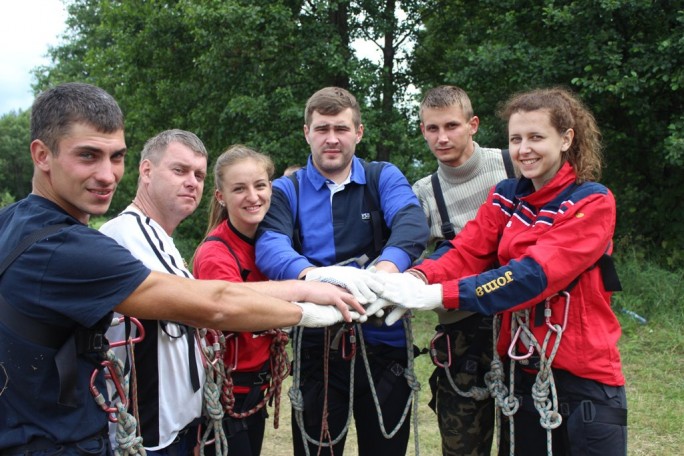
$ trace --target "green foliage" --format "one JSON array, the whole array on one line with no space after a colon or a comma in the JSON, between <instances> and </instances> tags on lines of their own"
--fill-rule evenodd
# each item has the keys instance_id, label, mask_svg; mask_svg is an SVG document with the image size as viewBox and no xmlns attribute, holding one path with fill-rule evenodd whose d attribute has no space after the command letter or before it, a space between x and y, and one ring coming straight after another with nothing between
<instances>
[{"instance_id":1,"label":"green foliage","mask_svg":"<svg viewBox=\"0 0 684 456\"><path fill-rule=\"evenodd\" d=\"M5 191L1 193L0 194L0 208L2 208L16 201L14 198L9 192Z\"/></svg>"},{"instance_id":2,"label":"green foliage","mask_svg":"<svg viewBox=\"0 0 684 456\"><path fill-rule=\"evenodd\" d=\"M495 116L497 105L515 92L539 86L565 85L578 92L595 114L604 135L606 162L604 181L615 193L618 205L618 236L641 237L659 249L662 259L671 258L668 249L684 247L683 214L679 208L684 195L684 144L682 137L684 93L681 89L684 76L684 13L681 2L654 2L642 0L535 2L507 1L493 2L448 1L426 12L425 29L419 36L412 65L416 86L424 88L443 83L459 84L470 93L476 112L482 119L478 140L482 144L502 145L506 143L505 128ZM467 18L454 27L455 18Z\"/></svg>"},{"instance_id":3,"label":"green foliage","mask_svg":"<svg viewBox=\"0 0 684 456\"><path fill-rule=\"evenodd\" d=\"M623 288L623 292L615 293L613 297L614 308L618 313L625 309L635 312L648 320L655 320L663 324L676 328L684 324L684 309L679 301L684 294L684 268L667 270L653 262L641 248L625 247L616 256L616 264Z\"/></svg>"},{"instance_id":4,"label":"green foliage","mask_svg":"<svg viewBox=\"0 0 684 456\"><path fill-rule=\"evenodd\" d=\"M3 196L3 201L7 198L15 199L22 198L31 192L31 182L33 167L29 149L30 137L29 125L30 121L30 111L11 112L0 117L0 192Z\"/></svg>"},{"instance_id":5,"label":"green foliage","mask_svg":"<svg viewBox=\"0 0 684 456\"><path fill-rule=\"evenodd\" d=\"M680 208L684 193L684 89L684 8L681 2L625 0L535 2L506 0L480 2L420 0L349 1L235 0L220 1L154 0L144 2L75 0L68 2L68 29L62 44L49 51L54 64L36 70L36 91L68 79L95 83L114 94L127 116L128 165L110 212L121 211L135 193L139 152L147 138L167 128L185 128L200 135L214 158L233 143L244 143L272 155L278 170L305 161L309 151L302 137L302 110L308 96L323 85L339 85L350 89L361 102L366 135L356 151L361 158L390 160L399 166L412 182L434 170L434 159L419 134L414 93L445 82L460 85L468 91L481 122L476 141L485 146L506 146L505 126L495 115L498 105L514 92L540 86L565 85L578 92L596 116L604 135L606 162L603 181L616 195L618 207L617 238L633 239L651 248L659 262L673 268L684 265L684 213ZM206 220L206 199L199 211L182 225L178 236L199 240ZM350 44L357 39L365 39L383 51L380 63L357 59ZM5 175L17 180L26 170L8 172L3 165L1 182L15 198L27 193ZM15 160L5 150L21 151L20 142L8 147L1 136L2 161Z\"/></svg>"},{"instance_id":6,"label":"green foliage","mask_svg":"<svg viewBox=\"0 0 684 456\"><path fill-rule=\"evenodd\" d=\"M304 105L308 97L322 86L336 85L348 88L359 98L369 134L358 148L360 157L390 159L390 152L402 163L412 154L407 128L408 110L399 105L409 81L393 63L404 57L399 45L414 33L409 21L397 21L393 13L398 4L413 8L420 1L400 2L305 2L256 0L204 1L179 0L138 2L74 0L68 4L68 30L63 44L50 50L54 64L36 70L36 91L69 79L94 83L109 91L119 102L126 115L128 154L126 172L111 207L110 216L126 206L135 193L139 153L146 139L164 129L181 128L195 132L205 143L213 158L233 143L244 143L271 155L279 171L293 163L305 163L308 153L302 130ZM355 59L350 40L369 32L384 49L388 57L380 64ZM195 245L201 238L206 222L206 198L199 210L179 227L177 237ZM382 20L376 20L375 12L383 12Z\"/></svg>"}]
</instances>

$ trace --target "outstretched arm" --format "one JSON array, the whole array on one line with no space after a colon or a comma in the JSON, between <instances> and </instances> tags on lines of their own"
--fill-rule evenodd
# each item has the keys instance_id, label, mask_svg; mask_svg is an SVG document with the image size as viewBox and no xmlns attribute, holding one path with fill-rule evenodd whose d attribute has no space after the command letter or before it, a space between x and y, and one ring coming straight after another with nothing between
<instances>
[{"instance_id":1,"label":"outstretched arm","mask_svg":"<svg viewBox=\"0 0 684 456\"><path fill-rule=\"evenodd\" d=\"M343 321L342 315L337 309L330 306L301 306L285 300L259 293L243 284L220 281L193 280L158 272L151 272L139 287L124 301L114 309L122 314L144 319L169 320L177 321L196 327L207 327L231 331L257 331L303 324L309 326L327 326ZM359 318L358 313L353 312L352 317Z\"/></svg>"}]
</instances>

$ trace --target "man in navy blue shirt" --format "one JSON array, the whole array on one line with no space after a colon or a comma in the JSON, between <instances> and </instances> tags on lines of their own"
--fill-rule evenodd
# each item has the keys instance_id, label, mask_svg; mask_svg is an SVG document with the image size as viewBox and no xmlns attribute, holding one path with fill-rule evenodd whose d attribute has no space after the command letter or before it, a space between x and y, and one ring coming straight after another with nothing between
<instances>
[{"instance_id":1,"label":"man in navy blue shirt","mask_svg":"<svg viewBox=\"0 0 684 456\"><path fill-rule=\"evenodd\" d=\"M292 325L326 326L343 320L337 307L288 301L310 301L339 306L350 322L347 304L361 309L354 296L327 283L324 288L302 288L293 280L287 296L273 297L265 287L261 292L242 284L219 281L199 281L150 270L114 240L88 227L90 216L105 214L123 174L126 151L123 115L116 101L102 89L86 84L68 82L40 94L32 106L30 151L34 166L32 194L0 211L0 265L16 254L16 259L0 272L0 455L106 455L112 452L106 435L107 415L91 396L90 383L101 392L106 392L102 370L91 377L108 345L101 337L111 322L112 311L138 318L177 321L195 327L207 327L237 331L253 331ZM56 229L42 236L46 225Z\"/></svg>"},{"instance_id":2,"label":"man in navy blue shirt","mask_svg":"<svg viewBox=\"0 0 684 456\"><path fill-rule=\"evenodd\" d=\"M359 105L352 94L341 88L327 87L313 94L306 104L304 134L311 151L307 165L289 177L281 177L274 182L271 208L260 226L256 247L257 267L271 279L294 279L320 280L317 268L346 264L338 270L341 275L373 264L377 270L392 273L405 271L424 250L429 235L426 219L408 182L399 169L390 163L378 162L367 163L355 156L355 149L364 134ZM354 364L349 356L354 344L347 327L303 332L301 353L295 353L295 365L301 364L301 390L303 394L303 417L293 411L293 436L296 455L305 454L299 420L308 435L324 444L341 437L333 449L334 454L343 454L345 439L342 435L352 401L360 455L381 454L405 454L410 428L408 420L401 423L402 415L410 406L411 388L404 374L407 362L407 342L402 322L390 327L369 322L361 326L371 372L366 371L360 352ZM375 399L380 403L384 433L375 406ZM317 452L319 444L309 444L309 452ZM331 454L330 447L323 447L320 454ZM327 412L320 406L324 401ZM387 438L396 427L397 432ZM350 378L352 366L355 374Z\"/></svg>"}]
</instances>

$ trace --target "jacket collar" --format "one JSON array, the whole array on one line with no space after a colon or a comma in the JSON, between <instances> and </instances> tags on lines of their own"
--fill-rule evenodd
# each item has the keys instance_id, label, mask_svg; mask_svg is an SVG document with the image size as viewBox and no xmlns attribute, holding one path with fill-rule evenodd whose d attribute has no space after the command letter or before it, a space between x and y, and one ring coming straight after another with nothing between
<instances>
[{"instance_id":1,"label":"jacket collar","mask_svg":"<svg viewBox=\"0 0 684 456\"><path fill-rule=\"evenodd\" d=\"M525 201L534 206L540 207L550 201L569 185L575 182L576 174L571 165L566 161L553 178L540 189L535 191L534 187L531 180L523 177L520 178L516 189L516 197L521 200Z\"/></svg>"}]
</instances>

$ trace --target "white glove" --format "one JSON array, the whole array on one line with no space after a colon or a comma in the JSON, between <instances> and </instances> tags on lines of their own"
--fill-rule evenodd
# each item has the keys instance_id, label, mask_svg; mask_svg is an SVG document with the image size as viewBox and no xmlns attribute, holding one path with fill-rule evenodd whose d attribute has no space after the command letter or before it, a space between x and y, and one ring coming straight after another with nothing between
<instances>
[{"instance_id":1,"label":"white glove","mask_svg":"<svg viewBox=\"0 0 684 456\"><path fill-rule=\"evenodd\" d=\"M349 266L328 266L315 268L307 272L306 277L306 281L316 281L329 283L343 287L349 291L362 305L373 301L377 299L377 295L383 291L383 286L382 281L378 280L374 272Z\"/></svg>"},{"instance_id":2,"label":"white glove","mask_svg":"<svg viewBox=\"0 0 684 456\"><path fill-rule=\"evenodd\" d=\"M381 318L385 315L385 307L393 307L385 320L386 325L390 326L397 322L409 309L402 307L396 307L395 303L379 297L378 299L370 303L366 309L366 314L369 318L373 316Z\"/></svg>"},{"instance_id":3,"label":"white glove","mask_svg":"<svg viewBox=\"0 0 684 456\"><path fill-rule=\"evenodd\" d=\"M380 318L384 316L385 311L384 308L396 305L392 302L382 298L378 298L370 303L365 309L367 317L375 316Z\"/></svg>"},{"instance_id":4,"label":"white glove","mask_svg":"<svg viewBox=\"0 0 684 456\"><path fill-rule=\"evenodd\" d=\"M400 307L411 310L432 310L442 306L442 288L441 284L428 285L418 278L409 273L400 273L395 274L383 274L382 277L385 287L380 296ZM395 322L400 316L395 315ZM387 320L386 324L391 324Z\"/></svg>"},{"instance_id":5,"label":"white glove","mask_svg":"<svg viewBox=\"0 0 684 456\"><path fill-rule=\"evenodd\" d=\"M306 302L293 302L302 309L302 317L297 326L310 327L325 327L344 322L342 314L335 306L326 305L322 305ZM350 311L353 321L361 320L361 315L355 311Z\"/></svg>"},{"instance_id":6,"label":"white glove","mask_svg":"<svg viewBox=\"0 0 684 456\"><path fill-rule=\"evenodd\" d=\"M402 307L397 306L389 313L385 320L385 325L390 326L394 324L403 317L405 313L409 311L409 309Z\"/></svg>"}]
</instances>

